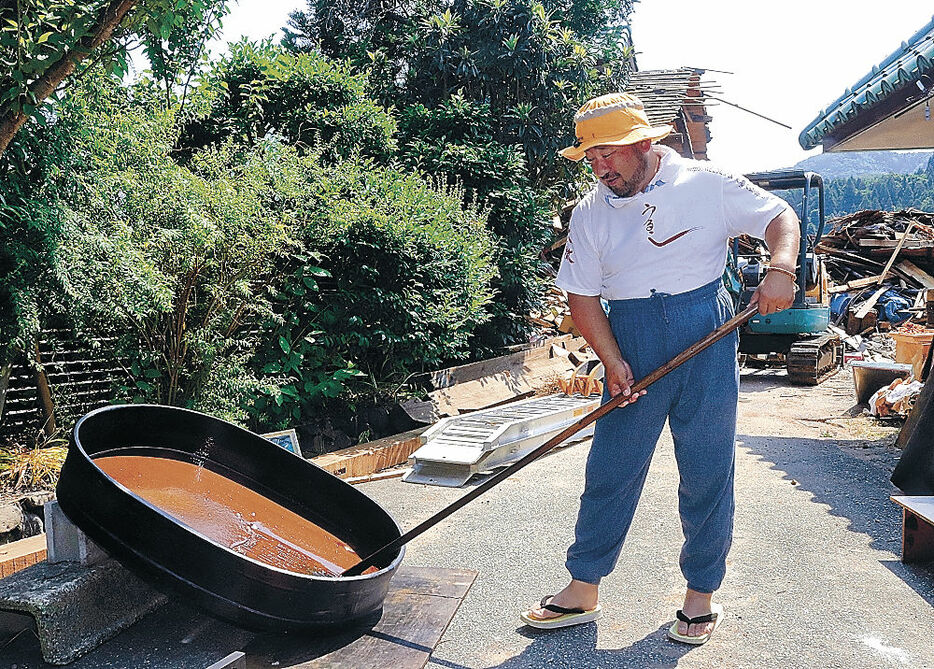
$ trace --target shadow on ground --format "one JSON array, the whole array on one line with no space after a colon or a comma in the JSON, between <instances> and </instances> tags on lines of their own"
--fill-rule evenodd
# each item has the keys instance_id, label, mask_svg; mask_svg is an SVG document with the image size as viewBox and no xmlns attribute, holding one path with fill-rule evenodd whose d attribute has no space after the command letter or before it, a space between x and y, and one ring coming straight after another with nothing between
<instances>
[{"instance_id":1,"label":"shadow on ground","mask_svg":"<svg viewBox=\"0 0 934 669\"><path fill-rule=\"evenodd\" d=\"M783 372L772 368L752 368L744 366L740 368L740 389L741 393L750 393L763 392L783 387L792 388L797 388L789 382L787 375Z\"/></svg>"},{"instance_id":2,"label":"shadow on ground","mask_svg":"<svg viewBox=\"0 0 934 669\"><path fill-rule=\"evenodd\" d=\"M738 440L755 455L772 464L772 469L783 471L785 480L797 481L798 487L813 494L813 502L827 505L831 514L849 520L848 530L868 536L873 549L901 555L901 512L899 507L888 499L890 495L903 494L888 480L901 452L887 445L887 440L871 442L856 440L828 440L738 435ZM934 607L934 572L929 565L907 565L898 560L881 560L882 564L911 587ZM885 454L882 458L864 459L854 456L848 449L856 453L861 449L874 449Z\"/></svg>"},{"instance_id":3,"label":"shadow on ground","mask_svg":"<svg viewBox=\"0 0 934 669\"><path fill-rule=\"evenodd\" d=\"M667 624L627 647L618 649L597 649L597 623L588 624L557 630L537 630L524 626L517 628L516 633L533 640L521 653L487 669L530 669L539 668L574 669L591 666L673 668L677 666L680 659L695 647L669 641L667 637ZM462 665L432 657L432 665L451 669L469 669Z\"/></svg>"}]
</instances>

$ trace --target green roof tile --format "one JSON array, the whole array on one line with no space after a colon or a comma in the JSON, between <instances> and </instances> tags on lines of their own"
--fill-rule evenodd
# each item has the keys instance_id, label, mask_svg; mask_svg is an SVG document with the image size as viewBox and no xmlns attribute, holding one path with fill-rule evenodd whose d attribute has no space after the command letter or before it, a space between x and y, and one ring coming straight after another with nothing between
<instances>
[{"instance_id":1,"label":"green roof tile","mask_svg":"<svg viewBox=\"0 0 934 669\"><path fill-rule=\"evenodd\" d=\"M820 146L824 137L858 115L862 111L868 109L884 101L890 96L908 86L916 86L923 76L934 74L934 20L932 20L882 62L872 68L869 73L845 91L843 95L824 109L804 129L799 136L799 143L805 150Z\"/></svg>"}]
</instances>

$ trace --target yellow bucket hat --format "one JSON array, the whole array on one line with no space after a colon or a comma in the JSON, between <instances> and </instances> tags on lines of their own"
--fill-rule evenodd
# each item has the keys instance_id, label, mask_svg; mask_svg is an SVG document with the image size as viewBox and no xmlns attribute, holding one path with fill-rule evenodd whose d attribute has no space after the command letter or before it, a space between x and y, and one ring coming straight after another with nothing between
<instances>
[{"instance_id":1,"label":"yellow bucket hat","mask_svg":"<svg viewBox=\"0 0 934 669\"><path fill-rule=\"evenodd\" d=\"M585 156L585 152L594 146L605 145L619 146L632 144L648 139L655 141L662 139L672 132L673 128L669 125L651 126L641 101L635 96L624 93L614 93L595 98L584 104L574 116L576 140L575 144L560 151L560 155L573 161L579 161Z\"/></svg>"}]
</instances>

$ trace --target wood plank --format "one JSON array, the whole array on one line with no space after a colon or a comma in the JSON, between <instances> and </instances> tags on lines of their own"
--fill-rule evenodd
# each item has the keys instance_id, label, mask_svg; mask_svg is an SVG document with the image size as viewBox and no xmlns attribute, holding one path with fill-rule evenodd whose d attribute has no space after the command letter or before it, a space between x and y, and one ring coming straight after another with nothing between
<instances>
[{"instance_id":1,"label":"wood plank","mask_svg":"<svg viewBox=\"0 0 934 669\"><path fill-rule=\"evenodd\" d=\"M869 259L857 254L849 252L843 249L825 246L819 244L818 249L821 253L846 261L846 264L863 267L875 267L882 268L884 264L879 262Z\"/></svg>"},{"instance_id":2,"label":"wood plank","mask_svg":"<svg viewBox=\"0 0 934 669\"><path fill-rule=\"evenodd\" d=\"M858 239L858 246L862 248L873 249L896 249L901 243L902 249L913 249L913 250L934 248L934 240L915 239L911 240L865 239Z\"/></svg>"},{"instance_id":3,"label":"wood plank","mask_svg":"<svg viewBox=\"0 0 934 669\"><path fill-rule=\"evenodd\" d=\"M446 568L436 567L420 567L416 568L400 568L393 577L391 587L404 592L410 592L425 595L433 595L446 597L463 598L467 594L477 575L476 571L469 569Z\"/></svg>"},{"instance_id":4,"label":"wood plank","mask_svg":"<svg viewBox=\"0 0 934 669\"><path fill-rule=\"evenodd\" d=\"M897 257L904 246L909 237L910 233L916 223L912 220L899 240L891 256L885 266L877 282L880 286L888 274Z\"/></svg>"},{"instance_id":5,"label":"wood plank","mask_svg":"<svg viewBox=\"0 0 934 669\"><path fill-rule=\"evenodd\" d=\"M913 279L919 283L925 288L929 289L934 288L934 278L909 260L905 260L898 263L896 267Z\"/></svg>"},{"instance_id":6,"label":"wood plank","mask_svg":"<svg viewBox=\"0 0 934 669\"><path fill-rule=\"evenodd\" d=\"M381 470L404 464L412 453L421 446L420 436L428 426L414 430L312 458L311 462L340 478L348 479L369 476Z\"/></svg>"},{"instance_id":7,"label":"wood plank","mask_svg":"<svg viewBox=\"0 0 934 669\"><path fill-rule=\"evenodd\" d=\"M423 668L478 574L475 570L414 567L402 566L392 579L380 619L373 627L354 630L332 636L282 635L257 637L246 648L248 668L268 667L271 660L294 669L383 669L388 667Z\"/></svg>"},{"instance_id":8,"label":"wood plank","mask_svg":"<svg viewBox=\"0 0 934 669\"><path fill-rule=\"evenodd\" d=\"M8 576L36 563L46 559L46 535L44 533L13 542L0 546L0 578Z\"/></svg>"},{"instance_id":9,"label":"wood plank","mask_svg":"<svg viewBox=\"0 0 934 669\"><path fill-rule=\"evenodd\" d=\"M576 369L574 363L567 357L560 356L550 357L550 347L543 350L545 355L527 359L520 365L514 365L479 379L461 383L429 393L429 397L436 403L439 413L446 416L454 416L466 412L487 408L523 397L529 396L542 387L546 386L556 378L566 378Z\"/></svg>"},{"instance_id":10,"label":"wood plank","mask_svg":"<svg viewBox=\"0 0 934 669\"><path fill-rule=\"evenodd\" d=\"M877 275L863 278L855 279L844 284L832 286L828 291L830 294L834 294L856 289L864 288L877 283L882 279L882 275Z\"/></svg>"},{"instance_id":11,"label":"wood plank","mask_svg":"<svg viewBox=\"0 0 934 669\"><path fill-rule=\"evenodd\" d=\"M409 469L401 466L396 468L374 473L369 475L347 478L346 482L353 485L392 478L398 478L403 476Z\"/></svg>"},{"instance_id":12,"label":"wood plank","mask_svg":"<svg viewBox=\"0 0 934 669\"><path fill-rule=\"evenodd\" d=\"M887 286L883 286L875 291L871 297L859 306L854 315L857 320L864 318L875 305L879 298L885 291L889 289Z\"/></svg>"}]
</instances>

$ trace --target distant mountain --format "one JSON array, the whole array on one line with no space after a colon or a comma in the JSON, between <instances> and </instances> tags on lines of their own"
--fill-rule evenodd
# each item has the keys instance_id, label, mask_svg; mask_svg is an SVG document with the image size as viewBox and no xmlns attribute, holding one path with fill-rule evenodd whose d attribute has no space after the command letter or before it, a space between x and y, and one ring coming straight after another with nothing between
<instances>
[{"instance_id":1,"label":"distant mountain","mask_svg":"<svg viewBox=\"0 0 934 669\"><path fill-rule=\"evenodd\" d=\"M818 173L826 180L830 179L887 174L913 174L925 168L934 151L921 151L911 152L887 150L888 151L877 151L826 153L815 155L797 163L793 168L812 171Z\"/></svg>"}]
</instances>

